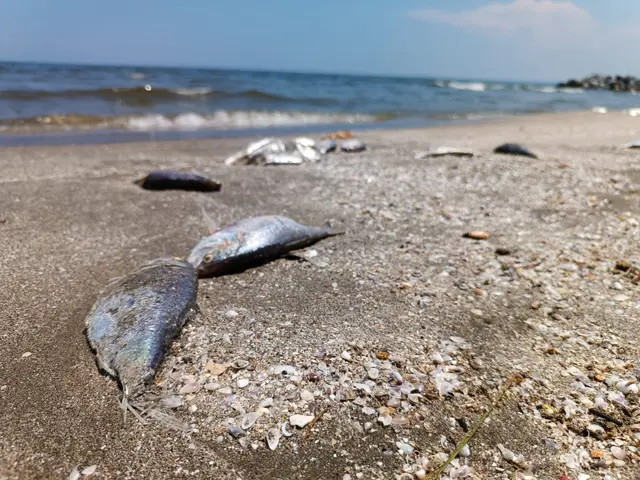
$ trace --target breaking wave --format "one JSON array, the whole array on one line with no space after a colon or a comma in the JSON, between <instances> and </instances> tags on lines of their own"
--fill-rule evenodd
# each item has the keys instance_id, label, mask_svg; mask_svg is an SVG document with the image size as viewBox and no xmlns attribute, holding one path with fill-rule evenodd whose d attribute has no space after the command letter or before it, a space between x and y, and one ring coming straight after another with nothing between
<instances>
[{"instance_id":1,"label":"breaking wave","mask_svg":"<svg viewBox=\"0 0 640 480\"><path fill-rule=\"evenodd\" d=\"M48 130L87 130L104 128L133 130L138 131L171 130L226 129L260 128L286 126L333 124L356 124L377 122L387 120L389 116L379 115L269 111L226 111L222 110L209 114L187 113L175 115L166 115L156 114L106 117L78 115L52 115L6 120L0 121L0 130L14 132L44 129Z\"/></svg>"}]
</instances>

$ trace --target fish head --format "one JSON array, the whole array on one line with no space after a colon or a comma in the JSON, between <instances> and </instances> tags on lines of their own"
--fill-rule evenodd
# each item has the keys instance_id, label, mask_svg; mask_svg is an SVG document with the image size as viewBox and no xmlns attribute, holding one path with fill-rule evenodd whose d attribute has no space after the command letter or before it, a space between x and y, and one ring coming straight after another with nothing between
<instances>
[{"instance_id":1,"label":"fish head","mask_svg":"<svg viewBox=\"0 0 640 480\"><path fill-rule=\"evenodd\" d=\"M187 260L197 271L200 277L210 276L214 275L219 267L227 261L235 256L241 247L242 242L237 233L231 232L220 231L215 234L202 239L192 250Z\"/></svg>"}]
</instances>

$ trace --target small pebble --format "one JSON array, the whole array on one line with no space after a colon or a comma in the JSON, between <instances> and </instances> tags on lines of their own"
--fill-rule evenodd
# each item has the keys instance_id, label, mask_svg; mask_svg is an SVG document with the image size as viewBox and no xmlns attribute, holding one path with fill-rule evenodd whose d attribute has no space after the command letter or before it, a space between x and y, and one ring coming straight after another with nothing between
<instances>
[{"instance_id":1,"label":"small pebble","mask_svg":"<svg viewBox=\"0 0 640 480\"><path fill-rule=\"evenodd\" d=\"M489 238L489 233L481 231L472 231L465 233L463 236L464 238L468 238L476 240L485 240Z\"/></svg>"},{"instance_id":2,"label":"small pebble","mask_svg":"<svg viewBox=\"0 0 640 480\"><path fill-rule=\"evenodd\" d=\"M230 318L228 319L234 318L238 316L238 312L234 310L230 310L225 313L225 317Z\"/></svg>"},{"instance_id":3,"label":"small pebble","mask_svg":"<svg viewBox=\"0 0 640 480\"><path fill-rule=\"evenodd\" d=\"M237 383L238 388L245 388L249 383L249 379L245 378L239 378L236 383Z\"/></svg>"}]
</instances>

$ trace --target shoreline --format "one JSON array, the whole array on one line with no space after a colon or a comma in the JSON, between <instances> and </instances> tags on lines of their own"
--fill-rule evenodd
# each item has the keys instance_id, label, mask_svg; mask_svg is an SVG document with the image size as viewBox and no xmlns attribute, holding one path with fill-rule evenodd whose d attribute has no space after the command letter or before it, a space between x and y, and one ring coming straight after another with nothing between
<instances>
[{"instance_id":1,"label":"shoreline","mask_svg":"<svg viewBox=\"0 0 640 480\"><path fill-rule=\"evenodd\" d=\"M561 112L546 112L489 116L478 118L435 120L402 119L376 123L353 123L320 124L251 128L178 130L150 130L144 131L109 129L50 131L44 128L27 133L0 131L0 147L13 147L90 145L132 143L194 141L222 139L245 139L272 136L315 135L333 131L348 130L356 132L417 130L463 125L490 124L494 123L524 120L531 118L547 117L551 120L564 116L583 115L617 115L625 113L625 108L621 110L609 110L605 114L588 110Z\"/></svg>"},{"instance_id":2,"label":"shoreline","mask_svg":"<svg viewBox=\"0 0 640 480\"><path fill-rule=\"evenodd\" d=\"M630 420L614 399L637 380L640 289L633 270L640 264L637 241L640 230L640 153L616 148L640 135L639 120L627 115L566 112L426 128L358 132L370 149L358 154L335 153L314 164L276 167L224 166L224 158L246 144L244 138L63 146L6 147L0 150L0 234L3 239L0 300L0 476L11 480L67 478L74 467L96 465L96 478L159 479L181 476L247 479L358 478L387 480L407 469L435 469L480 417L509 378L518 379L470 444L470 456L458 459L483 480L516 476L516 471L533 471L538 478L576 478L581 473L611 473L619 480L636 479L640 460L630 429L613 427L590 413L596 396L603 396L605 413L629 425ZM182 403L170 412L198 429L187 435L130 420L123 426L115 382L99 373L83 332L85 316L106 282L157 256L183 256L206 232L201 207L220 225L260 214L282 214L309 225L330 225L348 233L313 245L308 261L282 259L240 274L199 281L199 312L174 344L158 378L157 393L179 398ZM131 182L155 168L194 168L222 183L221 192L144 191ZM316 415L328 408L311 430L294 428L273 452L265 444L265 433L295 415ZM480 154L473 158L445 157L415 161L412 153L431 144L471 148ZM540 160L492 154L494 146L518 141L541 155ZM239 439L226 433L246 415L262 408L258 422ZM249 361L250 368L210 376L206 363L230 363L238 359ZM289 365L299 373L292 378L273 375L273 367ZM518 466L505 459L498 445L525 458ZM473 229L490 233L487 240L475 241L462 236ZM640 404L637 394L623 394L629 410ZM193 393L178 393L192 380L202 387ZM614 464L613 447L624 449L625 459ZM392 425L383 425L382 412L393 417ZM238 379L250 380L240 389Z\"/></svg>"}]
</instances>

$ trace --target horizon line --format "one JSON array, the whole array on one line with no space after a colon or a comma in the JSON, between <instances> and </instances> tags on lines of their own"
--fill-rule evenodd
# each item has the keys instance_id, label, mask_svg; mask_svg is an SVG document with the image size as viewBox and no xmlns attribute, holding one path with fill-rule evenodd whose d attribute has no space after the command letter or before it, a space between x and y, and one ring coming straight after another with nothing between
<instances>
[{"instance_id":1,"label":"horizon line","mask_svg":"<svg viewBox=\"0 0 640 480\"><path fill-rule=\"evenodd\" d=\"M558 84L558 80L546 80L498 79L463 77L440 75L377 73L340 72L324 71L309 71L282 69L270 69L246 67L216 66L174 65L163 65L115 63L55 61L13 60L0 59L0 63L27 64L39 64L43 65L120 68L143 68L171 69L175 70L186 69L220 71L232 71L266 73L276 73L310 75L390 78L405 79L433 79L456 80L472 82L495 82L541 84Z\"/></svg>"}]
</instances>

